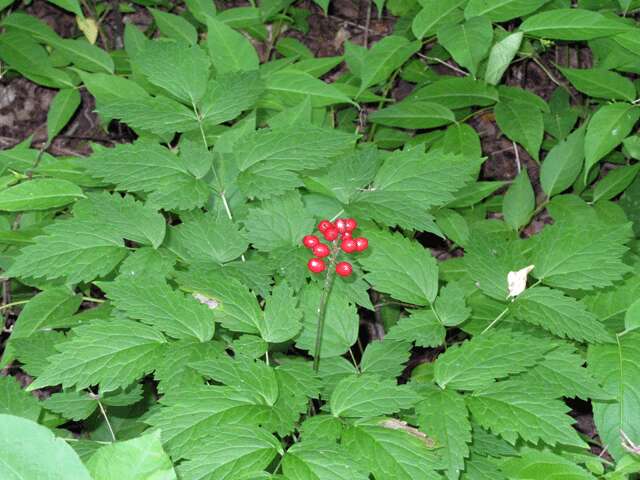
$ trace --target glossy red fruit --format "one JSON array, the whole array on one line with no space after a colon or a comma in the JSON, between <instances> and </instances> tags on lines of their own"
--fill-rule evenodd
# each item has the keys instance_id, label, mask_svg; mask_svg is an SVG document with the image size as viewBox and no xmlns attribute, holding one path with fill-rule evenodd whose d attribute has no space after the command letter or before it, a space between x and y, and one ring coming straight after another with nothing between
<instances>
[{"instance_id":1,"label":"glossy red fruit","mask_svg":"<svg viewBox=\"0 0 640 480\"><path fill-rule=\"evenodd\" d=\"M318 237L314 235L306 235L303 239L303 243L306 248L312 248L316 246L320 243L320 241Z\"/></svg>"},{"instance_id":2,"label":"glossy red fruit","mask_svg":"<svg viewBox=\"0 0 640 480\"><path fill-rule=\"evenodd\" d=\"M308 262L307 266L310 271L314 273L319 273L325 270L326 266L325 267L325 263L322 259L316 258L311 258Z\"/></svg>"},{"instance_id":3,"label":"glossy red fruit","mask_svg":"<svg viewBox=\"0 0 640 480\"><path fill-rule=\"evenodd\" d=\"M353 270L351 264L347 262L341 262L336 265L336 273L341 276L346 277L351 275Z\"/></svg>"},{"instance_id":4,"label":"glossy red fruit","mask_svg":"<svg viewBox=\"0 0 640 480\"><path fill-rule=\"evenodd\" d=\"M346 231L349 232L351 232L357 228L357 223L355 219L349 218L345 220Z\"/></svg>"},{"instance_id":5,"label":"glossy red fruit","mask_svg":"<svg viewBox=\"0 0 640 480\"><path fill-rule=\"evenodd\" d=\"M353 239L344 239L341 244L341 249L346 253L352 253L352 252L356 251L357 247L356 241Z\"/></svg>"},{"instance_id":6,"label":"glossy red fruit","mask_svg":"<svg viewBox=\"0 0 640 480\"><path fill-rule=\"evenodd\" d=\"M322 220L318 225L318 229L319 231L324 233L325 231L334 226L332 223L327 220Z\"/></svg>"},{"instance_id":7,"label":"glossy red fruit","mask_svg":"<svg viewBox=\"0 0 640 480\"><path fill-rule=\"evenodd\" d=\"M363 237L359 237L355 239L356 245L356 250L360 252L366 250L368 247L368 240Z\"/></svg>"},{"instance_id":8,"label":"glossy red fruit","mask_svg":"<svg viewBox=\"0 0 640 480\"><path fill-rule=\"evenodd\" d=\"M338 229L339 233L343 233L347 231L346 222L346 220L341 218L340 218L335 221L335 227Z\"/></svg>"},{"instance_id":9,"label":"glossy red fruit","mask_svg":"<svg viewBox=\"0 0 640 480\"><path fill-rule=\"evenodd\" d=\"M347 231L342 234L342 239L344 240L351 239L352 237L352 233L348 231Z\"/></svg>"},{"instance_id":10,"label":"glossy red fruit","mask_svg":"<svg viewBox=\"0 0 640 480\"><path fill-rule=\"evenodd\" d=\"M330 250L328 246L322 243L318 243L317 245L313 247L312 252L316 257L320 257L320 258L328 256L330 252Z\"/></svg>"},{"instance_id":11,"label":"glossy red fruit","mask_svg":"<svg viewBox=\"0 0 640 480\"><path fill-rule=\"evenodd\" d=\"M339 233L338 229L334 227L330 227L330 228L326 230L323 232L324 236L327 241L333 241L337 239L339 235Z\"/></svg>"}]
</instances>

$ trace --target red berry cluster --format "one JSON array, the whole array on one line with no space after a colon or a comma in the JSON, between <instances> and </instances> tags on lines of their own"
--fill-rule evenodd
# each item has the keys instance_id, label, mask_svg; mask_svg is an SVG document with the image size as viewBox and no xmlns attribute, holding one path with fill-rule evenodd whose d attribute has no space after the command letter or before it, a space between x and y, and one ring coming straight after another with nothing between
<instances>
[{"instance_id":1,"label":"red berry cluster","mask_svg":"<svg viewBox=\"0 0 640 480\"><path fill-rule=\"evenodd\" d=\"M368 240L363 237L352 238L352 232L357 228L357 222L353 219L338 219L333 223L327 220L322 220L318 225L318 229L328 242L340 242L340 248L347 254L364 251L368 248ZM308 265L309 270L315 273L319 273L325 270L326 266L323 258L328 256L331 252L330 248L325 244L321 243L319 238L314 235L308 235L303 238L303 245L311 250L315 257L309 260ZM339 262L336 266L336 274L346 277L352 274L352 265L348 262Z\"/></svg>"}]
</instances>

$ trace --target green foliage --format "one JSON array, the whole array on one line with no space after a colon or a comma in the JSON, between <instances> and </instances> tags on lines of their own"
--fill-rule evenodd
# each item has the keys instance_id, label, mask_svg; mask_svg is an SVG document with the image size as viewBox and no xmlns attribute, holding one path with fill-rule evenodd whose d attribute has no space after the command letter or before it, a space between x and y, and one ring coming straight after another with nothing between
<instances>
[{"instance_id":1,"label":"green foliage","mask_svg":"<svg viewBox=\"0 0 640 480\"><path fill-rule=\"evenodd\" d=\"M67 39L13 2L0 0L0 74L7 83L20 76L55 91L36 145L31 137L0 153L0 237L5 323L0 378L0 478L267 480L570 479L630 480L640 469L634 446L640 444L640 300L640 203L637 64L640 51L635 0L433 0L374 0L365 43L353 36L335 56L317 58L305 38L311 22L336 20L331 1L266 0L240 8L204 0L120 2L121 14L133 9L153 22L145 32L127 20L121 49L108 50L113 2L51 1L74 18L82 34ZM336 245L337 261L351 261L354 273L344 278L311 273L302 240L322 219L356 218L354 237L368 238L368 248L349 256ZM73 136L75 118L94 108L101 127L113 134L116 121L131 137L108 148L92 143L87 158L53 157L58 140ZM375 15L399 16L391 34L379 38ZM596 431L574 426L590 410Z\"/></svg>"}]
</instances>

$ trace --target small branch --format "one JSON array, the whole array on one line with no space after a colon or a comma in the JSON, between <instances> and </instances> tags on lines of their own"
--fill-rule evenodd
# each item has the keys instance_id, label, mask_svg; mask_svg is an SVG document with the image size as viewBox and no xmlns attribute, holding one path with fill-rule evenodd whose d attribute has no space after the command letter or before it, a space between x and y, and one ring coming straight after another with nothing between
<instances>
[{"instance_id":1,"label":"small branch","mask_svg":"<svg viewBox=\"0 0 640 480\"><path fill-rule=\"evenodd\" d=\"M420 53L416 53L417 56L426 60L435 62L447 67L452 70L463 75L468 77L469 73L453 65L452 65L445 61L439 58L435 57L430 57Z\"/></svg>"},{"instance_id":2,"label":"small branch","mask_svg":"<svg viewBox=\"0 0 640 480\"><path fill-rule=\"evenodd\" d=\"M103 299L99 299L87 296L83 296L82 299L83 300L89 302L101 304L106 302L107 301Z\"/></svg>"},{"instance_id":3,"label":"small branch","mask_svg":"<svg viewBox=\"0 0 640 480\"><path fill-rule=\"evenodd\" d=\"M369 0L367 8L366 22L364 32L363 46L368 49L368 44L370 28L371 17L372 9L372 4L371 0Z\"/></svg>"},{"instance_id":4,"label":"small branch","mask_svg":"<svg viewBox=\"0 0 640 480\"><path fill-rule=\"evenodd\" d=\"M517 173L520 174L522 169L521 163L518 146L517 145L515 141L512 141L513 149L515 153L516 165L517 169Z\"/></svg>"},{"instance_id":5,"label":"small branch","mask_svg":"<svg viewBox=\"0 0 640 480\"><path fill-rule=\"evenodd\" d=\"M536 65L546 74L551 81L568 92L572 99L575 99L575 95L573 93L570 88L563 83L559 81L543 63L535 56L530 57Z\"/></svg>"},{"instance_id":6,"label":"small branch","mask_svg":"<svg viewBox=\"0 0 640 480\"><path fill-rule=\"evenodd\" d=\"M483 334L489 330L500 320L508 313L509 309L507 306L484 330L479 334Z\"/></svg>"}]
</instances>

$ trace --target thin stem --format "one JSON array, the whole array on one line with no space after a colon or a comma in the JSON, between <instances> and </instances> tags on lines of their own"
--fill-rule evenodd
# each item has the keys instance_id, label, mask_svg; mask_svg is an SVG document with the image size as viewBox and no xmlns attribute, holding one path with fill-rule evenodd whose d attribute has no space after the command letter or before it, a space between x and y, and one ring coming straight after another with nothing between
<instances>
[{"instance_id":1,"label":"thin stem","mask_svg":"<svg viewBox=\"0 0 640 480\"><path fill-rule=\"evenodd\" d=\"M317 373L319 370L320 354L322 344L326 310L328 297L330 293L335 275L335 265L339 250L337 242L334 241L332 251L330 256L326 275L318 309L318 317L316 339L314 350L313 370Z\"/></svg>"},{"instance_id":2,"label":"thin stem","mask_svg":"<svg viewBox=\"0 0 640 480\"><path fill-rule=\"evenodd\" d=\"M507 306L481 333L482 334L483 334L493 327L496 323L500 320L508 313L509 309Z\"/></svg>"},{"instance_id":3,"label":"thin stem","mask_svg":"<svg viewBox=\"0 0 640 480\"><path fill-rule=\"evenodd\" d=\"M265 362L268 367L270 364L269 355L268 348L265 353Z\"/></svg>"},{"instance_id":4,"label":"thin stem","mask_svg":"<svg viewBox=\"0 0 640 480\"><path fill-rule=\"evenodd\" d=\"M349 353L353 364L356 369L357 372L360 373L360 368L358 364L351 348L349 348Z\"/></svg>"},{"instance_id":5,"label":"thin stem","mask_svg":"<svg viewBox=\"0 0 640 480\"><path fill-rule=\"evenodd\" d=\"M379 110L383 106L387 96L389 93L397 77L401 70L401 66L397 69L396 69L385 86L382 93L383 100L380 101L377 108ZM374 123L368 135L368 140L373 140L378 124Z\"/></svg>"},{"instance_id":6,"label":"thin stem","mask_svg":"<svg viewBox=\"0 0 640 480\"><path fill-rule=\"evenodd\" d=\"M99 299L87 296L83 296L82 299L82 300L94 303L100 303L98 304L104 303L107 301L103 299Z\"/></svg>"},{"instance_id":7,"label":"thin stem","mask_svg":"<svg viewBox=\"0 0 640 480\"><path fill-rule=\"evenodd\" d=\"M231 211L221 182L217 172L214 164L212 162L211 168L215 178L219 190L218 193L222 202L224 210L229 220L233 221L233 216ZM202 121L202 117L194 101L192 99L192 107L194 112L196 116L204 146L207 151L209 150L209 146L206 137ZM246 261L244 254L240 256L243 263Z\"/></svg>"},{"instance_id":8,"label":"thin stem","mask_svg":"<svg viewBox=\"0 0 640 480\"><path fill-rule=\"evenodd\" d=\"M567 87L564 83L560 82L551 72L536 56L532 56L531 58L536 65L546 74L551 81L568 92L572 99L576 97L571 90L571 89Z\"/></svg>"},{"instance_id":9,"label":"thin stem","mask_svg":"<svg viewBox=\"0 0 640 480\"><path fill-rule=\"evenodd\" d=\"M99 396L89 390L89 395L98 403L98 407L102 416L102 417L107 425L107 429L108 429L114 442L117 442L115 433L112 426L106 411L103 406Z\"/></svg>"},{"instance_id":10,"label":"thin stem","mask_svg":"<svg viewBox=\"0 0 640 480\"><path fill-rule=\"evenodd\" d=\"M20 305L25 304L31 300L29 299L25 300L22 300L13 302L0 306L0 311L16 306Z\"/></svg>"}]
</instances>

